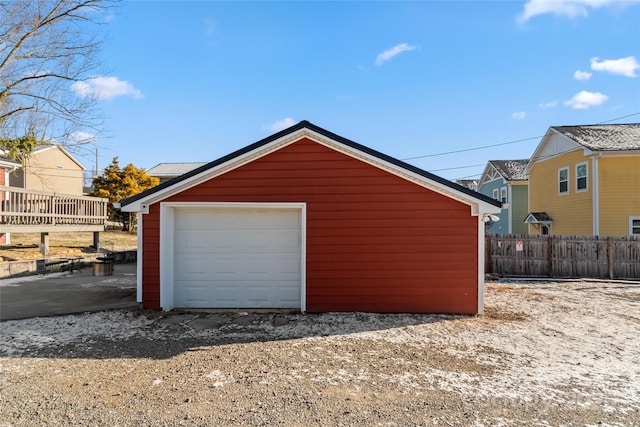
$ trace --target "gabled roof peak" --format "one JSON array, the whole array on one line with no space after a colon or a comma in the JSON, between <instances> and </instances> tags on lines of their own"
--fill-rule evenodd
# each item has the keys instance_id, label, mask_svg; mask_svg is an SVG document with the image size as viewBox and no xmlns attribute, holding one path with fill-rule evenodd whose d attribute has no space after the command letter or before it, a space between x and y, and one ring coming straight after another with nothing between
<instances>
[{"instance_id":1,"label":"gabled roof peak","mask_svg":"<svg viewBox=\"0 0 640 427\"><path fill-rule=\"evenodd\" d=\"M449 194L453 194L468 201L472 200L485 206L500 206L500 202L463 186L399 160L321 128L306 120L303 120L292 126L220 158L132 197L122 200L120 204L124 206L149 202L153 203L171 192L211 176L215 172L222 168L235 167L248 156L263 155L278 146L285 145L305 135L305 128L308 136L320 143L329 145L340 151L348 152L355 156L367 159L379 167L394 171L405 177L413 176L423 183L430 182L433 187Z\"/></svg>"},{"instance_id":2,"label":"gabled roof peak","mask_svg":"<svg viewBox=\"0 0 640 427\"><path fill-rule=\"evenodd\" d=\"M489 162L498 172L506 181L521 181L528 180L524 172L527 165L530 159L519 159L517 160L490 160Z\"/></svg>"}]
</instances>

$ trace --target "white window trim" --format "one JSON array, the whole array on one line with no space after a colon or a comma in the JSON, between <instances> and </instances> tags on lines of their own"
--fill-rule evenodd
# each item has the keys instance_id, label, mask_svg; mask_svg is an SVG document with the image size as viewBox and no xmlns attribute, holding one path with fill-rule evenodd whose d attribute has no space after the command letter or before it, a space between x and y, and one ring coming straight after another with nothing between
<instances>
[{"instance_id":1,"label":"white window trim","mask_svg":"<svg viewBox=\"0 0 640 427\"><path fill-rule=\"evenodd\" d=\"M499 200L503 203L507 203L509 202L508 197L507 187L501 187L500 192L500 198L497 200ZM504 201L502 200L503 198L503 193L504 195Z\"/></svg>"},{"instance_id":2,"label":"white window trim","mask_svg":"<svg viewBox=\"0 0 640 427\"><path fill-rule=\"evenodd\" d=\"M588 162L582 162L575 165L575 191L578 192L584 192L589 190L589 177ZM583 189L578 189L578 167L582 166L584 164L586 173L585 177L586 181L586 187Z\"/></svg>"},{"instance_id":3,"label":"white window trim","mask_svg":"<svg viewBox=\"0 0 640 427\"><path fill-rule=\"evenodd\" d=\"M629 219L629 235L632 236L640 236L640 232L634 234L633 231L633 222L636 221L640 221L640 216L630 216Z\"/></svg>"},{"instance_id":4,"label":"white window trim","mask_svg":"<svg viewBox=\"0 0 640 427\"><path fill-rule=\"evenodd\" d=\"M498 188L494 188L492 192L492 197L496 200L500 200L499 197L499 190Z\"/></svg>"},{"instance_id":5,"label":"white window trim","mask_svg":"<svg viewBox=\"0 0 640 427\"><path fill-rule=\"evenodd\" d=\"M557 191L558 195L565 195L570 194L570 171L569 167L562 167L558 169L557 176ZM560 182L561 184L560 176L560 172L564 170L568 171L567 172L567 191L565 192L561 192L560 189Z\"/></svg>"}]
</instances>

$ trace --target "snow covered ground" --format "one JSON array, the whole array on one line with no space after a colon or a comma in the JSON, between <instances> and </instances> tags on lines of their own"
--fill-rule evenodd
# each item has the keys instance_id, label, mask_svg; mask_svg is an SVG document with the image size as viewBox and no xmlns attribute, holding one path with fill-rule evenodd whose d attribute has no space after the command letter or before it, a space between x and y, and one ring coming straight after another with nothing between
<instances>
[{"instance_id":1,"label":"snow covered ground","mask_svg":"<svg viewBox=\"0 0 640 427\"><path fill-rule=\"evenodd\" d=\"M604 425L637 425L640 421L640 282L569 281L565 282L496 282L486 285L486 315L476 317L404 314L348 313L304 314L238 313L162 314L120 310L81 315L0 322L0 389L20 390L21 382L30 377L41 359L65 360L68 351L74 352L73 358L91 359L93 350L99 349L100 359L109 359L109 345L120 347L111 358L128 351L121 346L145 343L163 343L132 351L144 360L163 359L178 363L193 349L218 353L223 347L243 345L244 356L232 363L201 367L201 377L219 391L231 387L247 374L235 366L251 354L269 354L269 343L286 343L288 352L274 351L268 363L278 366L260 373L260 384L285 389L298 385L355 390L367 396L367 390L389 389L416 399L427 399L435 393L448 394L461 402L476 402L482 413L471 424L516 424L533 421L540 425L553 425L573 419L579 425L600 422ZM520 414L506 402L516 402L538 411L532 419ZM154 377L148 384L156 389L169 380ZM154 354L151 348L159 348L167 353ZM451 420L460 421L453 412Z\"/></svg>"}]
</instances>

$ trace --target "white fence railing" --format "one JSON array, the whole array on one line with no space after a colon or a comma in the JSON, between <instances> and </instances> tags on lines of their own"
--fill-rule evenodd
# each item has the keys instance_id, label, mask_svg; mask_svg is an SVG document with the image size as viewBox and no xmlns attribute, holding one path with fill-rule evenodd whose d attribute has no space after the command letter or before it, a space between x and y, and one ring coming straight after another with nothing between
<instances>
[{"instance_id":1,"label":"white fence railing","mask_svg":"<svg viewBox=\"0 0 640 427\"><path fill-rule=\"evenodd\" d=\"M107 224L107 209L108 199L88 196L78 196L46 192L27 190L15 187L0 186L0 232L35 231L54 231L59 228L79 230L98 230Z\"/></svg>"}]
</instances>

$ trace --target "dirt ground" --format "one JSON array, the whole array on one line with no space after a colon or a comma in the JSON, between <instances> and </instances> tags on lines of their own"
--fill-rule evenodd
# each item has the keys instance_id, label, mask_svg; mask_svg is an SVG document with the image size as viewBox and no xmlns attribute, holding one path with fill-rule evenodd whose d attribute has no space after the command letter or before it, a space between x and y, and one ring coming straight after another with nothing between
<instances>
[{"instance_id":1,"label":"dirt ground","mask_svg":"<svg viewBox=\"0 0 640 427\"><path fill-rule=\"evenodd\" d=\"M93 232L77 232L73 233L63 232L49 233L50 245L50 257L61 257L78 256L89 253L97 252L93 247ZM43 257L38 246L41 237L39 233L11 233L11 245L0 245L0 262L31 259L42 259ZM108 230L100 233L100 248L104 250L113 251L131 250L137 248L137 238L135 233Z\"/></svg>"},{"instance_id":2,"label":"dirt ground","mask_svg":"<svg viewBox=\"0 0 640 427\"><path fill-rule=\"evenodd\" d=\"M218 312L202 313L166 313L124 310L0 323L0 426L66 425L161 426L265 425L304 426L312 425L443 426L640 426L640 283L584 282L532 282L528 283L490 283L485 291L486 315L477 317L438 315L349 313L303 314Z\"/></svg>"}]
</instances>

